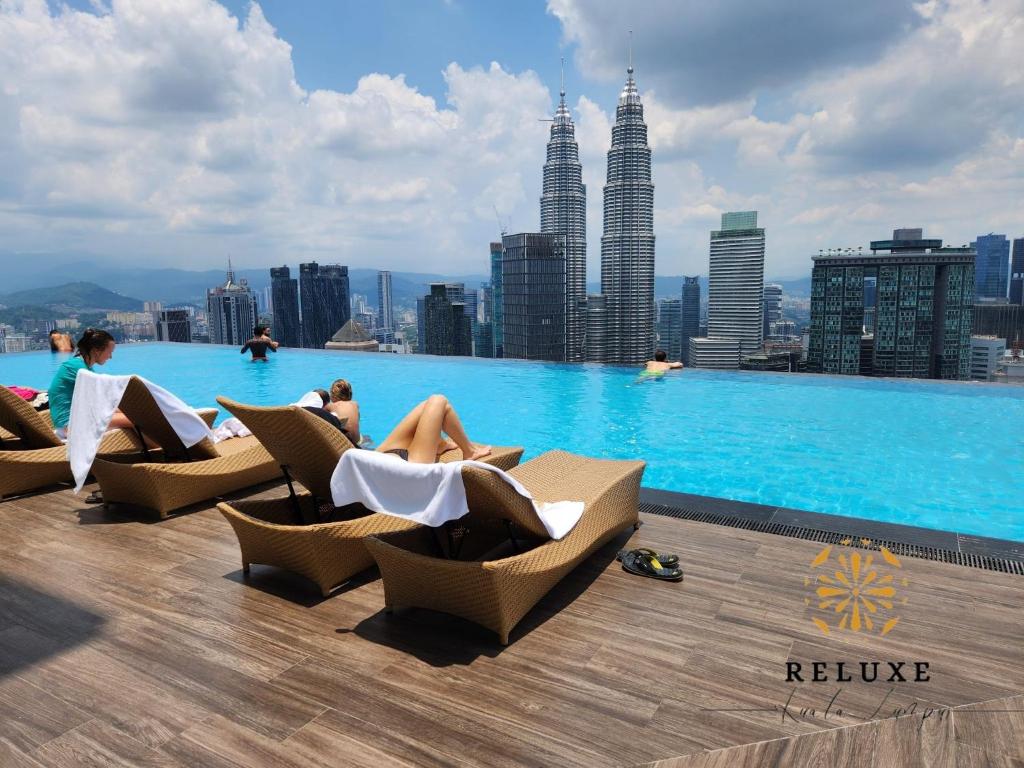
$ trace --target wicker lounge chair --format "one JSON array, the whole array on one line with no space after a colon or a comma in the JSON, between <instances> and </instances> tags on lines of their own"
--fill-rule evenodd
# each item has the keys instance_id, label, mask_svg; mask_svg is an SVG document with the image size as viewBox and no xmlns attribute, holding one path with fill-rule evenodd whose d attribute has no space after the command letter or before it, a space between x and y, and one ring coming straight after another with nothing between
<instances>
[{"instance_id":1,"label":"wicker lounge chair","mask_svg":"<svg viewBox=\"0 0 1024 768\"><path fill-rule=\"evenodd\" d=\"M550 451L509 471L539 501L584 500L585 512L573 530L559 541L550 540L532 505L495 474L469 466L462 470L470 513L455 523L462 533L448 549L447 556L441 555L435 529L421 528L369 537L364 544L381 569L387 609L402 606L427 608L457 615L497 632L503 645L508 643L510 631L553 586L598 548L628 526L638 526L638 494L645 463L640 461L618 461L591 459L562 451Z\"/></svg>"},{"instance_id":2,"label":"wicker lounge chair","mask_svg":"<svg viewBox=\"0 0 1024 768\"><path fill-rule=\"evenodd\" d=\"M28 492L60 483L74 483L64 444L56 437L49 415L35 411L28 403L5 387L0 386L0 434L4 439L3 448L0 452L0 497ZM118 429L105 436L99 450L104 457L126 460L132 457L142 458L143 443L134 433Z\"/></svg>"},{"instance_id":3,"label":"wicker lounge chair","mask_svg":"<svg viewBox=\"0 0 1024 768\"><path fill-rule=\"evenodd\" d=\"M244 405L220 396L217 401L246 425L277 460L288 482L289 494L287 498L265 501L243 501L219 504L218 508L232 526L239 540L244 572L248 574L250 563L266 564L297 572L316 582L324 596L355 574L371 566L373 562L362 541L371 534L415 529L416 524L393 516L367 513L363 510L338 511L331 503L330 479L342 453L354 447L340 431L320 418L296 406L264 407ZM487 460L504 470L518 464L523 448L495 448ZM442 462L461 459L461 451L455 450L442 455ZM296 493L292 480L298 480L310 493ZM320 522L326 509L328 522ZM337 520L338 513L351 519Z\"/></svg>"},{"instance_id":4,"label":"wicker lounge chair","mask_svg":"<svg viewBox=\"0 0 1024 768\"><path fill-rule=\"evenodd\" d=\"M281 474L277 463L255 437L235 438L215 444L206 439L191 447L185 447L142 382L134 376L126 388L119 407L132 422L140 433L161 447L163 461L124 464L98 458L93 465L93 472L100 486L105 504L122 503L155 510L162 519L171 511L226 493L278 478Z\"/></svg>"}]
</instances>

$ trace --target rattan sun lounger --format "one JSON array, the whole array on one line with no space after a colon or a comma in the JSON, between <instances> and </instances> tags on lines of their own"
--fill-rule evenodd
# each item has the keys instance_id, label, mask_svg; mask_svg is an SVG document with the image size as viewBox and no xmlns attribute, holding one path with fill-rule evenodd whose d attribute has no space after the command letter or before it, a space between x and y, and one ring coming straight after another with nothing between
<instances>
[{"instance_id":1,"label":"rattan sun lounger","mask_svg":"<svg viewBox=\"0 0 1024 768\"><path fill-rule=\"evenodd\" d=\"M277 463L255 437L234 438L214 444L207 439L191 447L185 447L161 411L149 391L138 378L132 377L118 406L144 436L161 447L164 461L123 464L97 458L93 465L93 472L100 486L105 504L121 503L155 510L162 519L171 511L223 494L278 478L282 475Z\"/></svg>"},{"instance_id":2,"label":"rattan sun lounger","mask_svg":"<svg viewBox=\"0 0 1024 768\"><path fill-rule=\"evenodd\" d=\"M74 483L64 444L56 437L49 415L35 411L28 403L5 387L0 386L0 430L16 439L5 441L4 450L0 450L0 497L28 492L60 483ZM142 442L134 433L118 429L105 436L99 450L102 455L125 460L135 455L142 459Z\"/></svg>"},{"instance_id":3,"label":"rattan sun lounger","mask_svg":"<svg viewBox=\"0 0 1024 768\"><path fill-rule=\"evenodd\" d=\"M584 500L584 514L572 531L559 541L550 540L531 503L516 493L502 478L479 468L465 467L462 471L470 513L454 524L461 528L460 544L449 546L447 556L439 553L438 529L421 528L369 537L364 543L381 570L387 607L424 607L456 615L493 630L507 645L510 631L553 586L598 548L628 526L638 526L638 494L645 463L641 461L616 461L592 459L561 451L550 451L509 471L538 501Z\"/></svg>"},{"instance_id":4,"label":"rattan sun lounger","mask_svg":"<svg viewBox=\"0 0 1024 768\"><path fill-rule=\"evenodd\" d=\"M357 573L371 566L373 561L362 543L367 535L413 529L416 524L393 516L356 511L353 519L320 522L324 508L329 517L337 513L331 502L330 479L342 453L354 446L336 427L297 406L265 407L245 405L220 396L217 401L245 424L277 460L288 481L290 495L286 498L267 501L243 501L219 504L218 508L232 526L239 540L244 572L248 573L250 564L257 563L284 568L301 574L316 582L324 595ZM523 451L522 447L496 448L487 460L505 470L517 465ZM442 455L442 462L462 459L461 451L455 450ZM296 493L292 480L298 480L309 493Z\"/></svg>"}]
</instances>

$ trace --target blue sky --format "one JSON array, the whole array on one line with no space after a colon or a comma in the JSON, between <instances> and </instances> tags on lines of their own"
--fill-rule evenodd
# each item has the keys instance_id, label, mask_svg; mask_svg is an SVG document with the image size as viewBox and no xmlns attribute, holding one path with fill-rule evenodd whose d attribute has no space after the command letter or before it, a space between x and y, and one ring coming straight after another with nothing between
<instances>
[{"instance_id":1,"label":"blue sky","mask_svg":"<svg viewBox=\"0 0 1024 768\"><path fill-rule=\"evenodd\" d=\"M1019 76L1024 0L863 0L857 4L798 0L549 0L545 3L454 2L217 2L213 0L75 0L71 5L23 0L0 4L0 164L0 254L209 268L231 254L241 268L314 259L365 267L461 273L484 271L488 242L496 236L495 206L517 231L535 231L548 116L557 98L560 56L566 58L566 89L576 125L588 194L588 271L598 275L605 156L626 61L627 31L633 29L635 64L652 146L658 274L706 273L709 235L724 211L757 209L767 233L766 272L773 277L805 276L818 248L864 245L906 225L958 244L992 231L1019 237L1024 229L1024 82Z\"/></svg>"}]
</instances>

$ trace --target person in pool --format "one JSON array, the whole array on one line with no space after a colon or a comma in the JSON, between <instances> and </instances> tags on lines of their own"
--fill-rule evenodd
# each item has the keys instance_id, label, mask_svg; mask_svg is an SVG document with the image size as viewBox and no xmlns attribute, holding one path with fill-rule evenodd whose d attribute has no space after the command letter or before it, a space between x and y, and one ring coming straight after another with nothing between
<instances>
[{"instance_id":1,"label":"person in pool","mask_svg":"<svg viewBox=\"0 0 1024 768\"><path fill-rule=\"evenodd\" d=\"M270 332L270 328L264 325L257 325L254 329L254 336L244 344L240 351L241 355L248 351L252 352L251 362L261 361L262 362L267 362L267 358L266 353L268 349L272 352L276 353L279 343L271 339Z\"/></svg>"},{"instance_id":2,"label":"person in pool","mask_svg":"<svg viewBox=\"0 0 1024 768\"><path fill-rule=\"evenodd\" d=\"M49 343L51 352L74 352L74 344L70 334L54 329L49 332Z\"/></svg>"},{"instance_id":3,"label":"person in pool","mask_svg":"<svg viewBox=\"0 0 1024 768\"><path fill-rule=\"evenodd\" d=\"M645 373L663 373L669 370L680 369L684 367L682 362L667 362L667 354L664 350L658 349L655 354L655 359L646 363Z\"/></svg>"},{"instance_id":4,"label":"person in pool","mask_svg":"<svg viewBox=\"0 0 1024 768\"><path fill-rule=\"evenodd\" d=\"M78 372L83 369L91 369L97 365L103 365L112 357L116 344L113 338L107 331L91 328L87 328L77 343L77 350L73 356L61 364L50 383L48 392L51 416L56 434L63 440L67 440L67 428L70 417L72 399ZM134 425L122 412L116 411L107 429L131 429Z\"/></svg>"},{"instance_id":5,"label":"person in pool","mask_svg":"<svg viewBox=\"0 0 1024 768\"><path fill-rule=\"evenodd\" d=\"M491 447L472 442L467 435L457 414L444 395L432 395L409 412L390 433L376 450L380 452L393 454L412 463L435 463L442 452L459 447L465 459L472 460L481 459L491 453Z\"/></svg>"}]
</instances>

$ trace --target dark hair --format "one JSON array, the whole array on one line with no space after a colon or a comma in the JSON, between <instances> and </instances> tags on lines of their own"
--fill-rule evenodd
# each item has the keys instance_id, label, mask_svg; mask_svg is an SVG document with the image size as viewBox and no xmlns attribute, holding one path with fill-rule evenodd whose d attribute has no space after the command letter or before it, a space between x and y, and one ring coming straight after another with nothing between
<instances>
[{"instance_id":1,"label":"dark hair","mask_svg":"<svg viewBox=\"0 0 1024 768\"><path fill-rule=\"evenodd\" d=\"M330 391L332 401L350 401L352 398L352 388L349 382L343 379L338 379L332 383Z\"/></svg>"},{"instance_id":2,"label":"dark hair","mask_svg":"<svg viewBox=\"0 0 1024 768\"><path fill-rule=\"evenodd\" d=\"M327 405L330 401L330 393L326 390L321 388L317 388L312 391L316 393L321 397L324 405Z\"/></svg>"},{"instance_id":3,"label":"dark hair","mask_svg":"<svg viewBox=\"0 0 1024 768\"><path fill-rule=\"evenodd\" d=\"M263 325L257 325L254 329L254 337L260 337L266 332L267 326Z\"/></svg>"},{"instance_id":4,"label":"dark hair","mask_svg":"<svg viewBox=\"0 0 1024 768\"><path fill-rule=\"evenodd\" d=\"M75 355L80 356L84 359L91 358L94 354L103 350L114 340L110 333L101 329L87 328L77 342Z\"/></svg>"},{"instance_id":5,"label":"dark hair","mask_svg":"<svg viewBox=\"0 0 1024 768\"><path fill-rule=\"evenodd\" d=\"M655 361L661 362L665 362L667 358L667 354L664 350L658 349L655 353Z\"/></svg>"}]
</instances>

